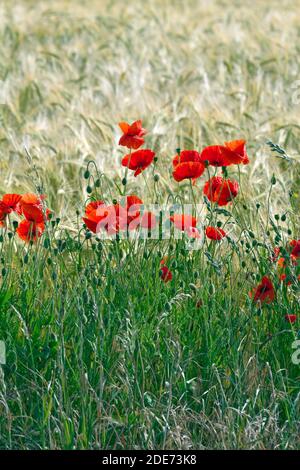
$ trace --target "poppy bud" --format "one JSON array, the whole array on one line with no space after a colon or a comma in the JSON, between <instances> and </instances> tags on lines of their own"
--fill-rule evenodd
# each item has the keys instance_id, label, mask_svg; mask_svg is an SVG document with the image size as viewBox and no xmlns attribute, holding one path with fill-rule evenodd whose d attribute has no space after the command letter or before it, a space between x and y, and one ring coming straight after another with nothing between
<instances>
[{"instance_id":1,"label":"poppy bud","mask_svg":"<svg viewBox=\"0 0 300 470\"><path fill-rule=\"evenodd\" d=\"M16 230L18 226L18 222L17 221L13 221L13 228Z\"/></svg>"},{"instance_id":2,"label":"poppy bud","mask_svg":"<svg viewBox=\"0 0 300 470\"><path fill-rule=\"evenodd\" d=\"M3 241L3 235L0 235L0 243L4 242Z\"/></svg>"},{"instance_id":3,"label":"poppy bud","mask_svg":"<svg viewBox=\"0 0 300 470\"><path fill-rule=\"evenodd\" d=\"M92 187L91 186L87 186L86 190L88 194L91 194L92 192Z\"/></svg>"},{"instance_id":4,"label":"poppy bud","mask_svg":"<svg viewBox=\"0 0 300 470\"><path fill-rule=\"evenodd\" d=\"M44 241L44 248L48 249L50 245L50 241L47 237Z\"/></svg>"},{"instance_id":5,"label":"poppy bud","mask_svg":"<svg viewBox=\"0 0 300 470\"><path fill-rule=\"evenodd\" d=\"M8 233L8 237L10 240L13 236L13 233L11 232Z\"/></svg>"},{"instance_id":6,"label":"poppy bud","mask_svg":"<svg viewBox=\"0 0 300 470\"><path fill-rule=\"evenodd\" d=\"M58 225L60 222L60 218L56 218L56 224Z\"/></svg>"},{"instance_id":7,"label":"poppy bud","mask_svg":"<svg viewBox=\"0 0 300 470\"><path fill-rule=\"evenodd\" d=\"M281 217L281 221L284 221L282 222L286 221L286 217L287 218L285 214L284 213Z\"/></svg>"},{"instance_id":8,"label":"poppy bud","mask_svg":"<svg viewBox=\"0 0 300 470\"><path fill-rule=\"evenodd\" d=\"M128 179L124 178L122 180L122 185L125 186L126 186L127 182L127 180Z\"/></svg>"},{"instance_id":9,"label":"poppy bud","mask_svg":"<svg viewBox=\"0 0 300 470\"><path fill-rule=\"evenodd\" d=\"M271 179L271 184L274 185L276 184L276 178L274 174Z\"/></svg>"},{"instance_id":10,"label":"poppy bud","mask_svg":"<svg viewBox=\"0 0 300 470\"><path fill-rule=\"evenodd\" d=\"M280 217L279 218L279 214L275 214L274 218L276 218L274 219L278 221Z\"/></svg>"},{"instance_id":11,"label":"poppy bud","mask_svg":"<svg viewBox=\"0 0 300 470\"><path fill-rule=\"evenodd\" d=\"M222 167L222 172L224 175L224 177L228 177L228 172L226 167Z\"/></svg>"},{"instance_id":12,"label":"poppy bud","mask_svg":"<svg viewBox=\"0 0 300 470\"><path fill-rule=\"evenodd\" d=\"M92 236L91 232L87 231L89 232L86 232L85 237L88 241L89 238L90 240Z\"/></svg>"},{"instance_id":13,"label":"poppy bud","mask_svg":"<svg viewBox=\"0 0 300 470\"><path fill-rule=\"evenodd\" d=\"M52 264L52 262L51 258L48 258L47 260L47 264L50 265Z\"/></svg>"},{"instance_id":14,"label":"poppy bud","mask_svg":"<svg viewBox=\"0 0 300 470\"><path fill-rule=\"evenodd\" d=\"M100 179L97 179L95 182L95 185L98 189L100 186Z\"/></svg>"},{"instance_id":15,"label":"poppy bud","mask_svg":"<svg viewBox=\"0 0 300 470\"><path fill-rule=\"evenodd\" d=\"M218 221L216 225L217 225L218 229L219 228L222 226L222 222Z\"/></svg>"},{"instance_id":16,"label":"poppy bud","mask_svg":"<svg viewBox=\"0 0 300 470\"><path fill-rule=\"evenodd\" d=\"M84 178L87 179L90 177L90 173L87 169L84 173Z\"/></svg>"},{"instance_id":17,"label":"poppy bud","mask_svg":"<svg viewBox=\"0 0 300 470\"><path fill-rule=\"evenodd\" d=\"M257 203L256 206L257 209L261 208L260 207L260 203Z\"/></svg>"},{"instance_id":18,"label":"poppy bud","mask_svg":"<svg viewBox=\"0 0 300 470\"><path fill-rule=\"evenodd\" d=\"M290 234L291 236L292 232L289 228L287 232L289 236Z\"/></svg>"},{"instance_id":19,"label":"poppy bud","mask_svg":"<svg viewBox=\"0 0 300 470\"><path fill-rule=\"evenodd\" d=\"M210 295L214 295L215 292L215 288L213 284L210 284L209 289L209 293Z\"/></svg>"},{"instance_id":20,"label":"poppy bud","mask_svg":"<svg viewBox=\"0 0 300 470\"><path fill-rule=\"evenodd\" d=\"M158 176L160 175L156 174L154 176L154 181L157 182L158 182L160 177Z\"/></svg>"},{"instance_id":21,"label":"poppy bud","mask_svg":"<svg viewBox=\"0 0 300 470\"><path fill-rule=\"evenodd\" d=\"M77 208L76 213L76 215L79 216L80 214L80 212Z\"/></svg>"},{"instance_id":22,"label":"poppy bud","mask_svg":"<svg viewBox=\"0 0 300 470\"><path fill-rule=\"evenodd\" d=\"M154 159L154 163L155 163L159 160L158 159L157 157L154 157L153 161Z\"/></svg>"},{"instance_id":23,"label":"poppy bud","mask_svg":"<svg viewBox=\"0 0 300 470\"><path fill-rule=\"evenodd\" d=\"M117 205L117 200L115 199L113 199L112 203L113 201L113 205Z\"/></svg>"},{"instance_id":24,"label":"poppy bud","mask_svg":"<svg viewBox=\"0 0 300 470\"><path fill-rule=\"evenodd\" d=\"M178 148L177 147L176 152L179 156L181 152L181 150L182 149Z\"/></svg>"}]
</instances>

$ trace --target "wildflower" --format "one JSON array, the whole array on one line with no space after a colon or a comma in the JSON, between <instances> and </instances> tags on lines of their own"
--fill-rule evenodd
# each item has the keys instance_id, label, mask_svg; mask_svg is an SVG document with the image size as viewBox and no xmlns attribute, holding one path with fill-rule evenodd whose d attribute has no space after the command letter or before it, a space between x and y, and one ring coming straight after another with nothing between
<instances>
[{"instance_id":1,"label":"wildflower","mask_svg":"<svg viewBox=\"0 0 300 470\"><path fill-rule=\"evenodd\" d=\"M18 194L13 194L15 193L11 194L5 194L2 198L2 203L12 211L19 212L19 203L21 199L22 196Z\"/></svg>"},{"instance_id":2,"label":"wildflower","mask_svg":"<svg viewBox=\"0 0 300 470\"><path fill-rule=\"evenodd\" d=\"M185 231L192 227L195 228L197 224L197 219L191 215L189 214L175 214L170 217L170 220L178 230Z\"/></svg>"},{"instance_id":3,"label":"wildflower","mask_svg":"<svg viewBox=\"0 0 300 470\"><path fill-rule=\"evenodd\" d=\"M297 319L297 315L293 314L289 314L285 315L286 322L287 321L293 324L294 323L295 323Z\"/></svg>"},{"instance_id":4,"label":"wildflower","mask_svg":"<svg viewBox=\"0 0 300 470\"><path fill-rule=\"evenodd\" d=\"M143 203L141 199L134 195L130 196L127 196L125 208L120 204L110 205L106 205L101 201L96 201L98 206L94 208L90 207L85 212L85 216L83 220L87 227L94 233L98 233L101 229L105 229L108 234L112 235L117 233L121 230L134 229L139 225L140 207Z\"/></svg>"},{"instance_id":5,"label":"wildflower","mask_svg":"<svg viewBox=\"0 0 300 470\"><path fill-rule=\"evenodd\" d=\"M234 140L236 141L225 142L224 145L215 145L209 146L203 149L201 153L201 159L203 162L208 161L210 165L218 167L222 167L227 166L234 164L248 164L249 160L248 156L246 152L246 144L245 140Z\"/></svg>"},{"instance_id":6,"label":"wildflower","mask_svg":"<svg viewBox=\"0 0 300 470\"><path fill-rule=\"evenodd\" d=\"M250 297L253 298L254 302L269 303L273 302L273 301L275 297L275 292L273 284L269 277L265 276L262 279L261 283L251 292L250 293Z\"/></svg>"},{"instance_id":7,"label":"wildflower","mask_svg":"<svg viewBox=\"0 0 300 470\"><path fill-rule=\"evenodd\" d=\"M38 196L32 193L27 193L21 196L19 203L21 212L28 221L32 221L36 223L41 223L45 221L48 217L50 213L49 209L46 210L44 214L43 207L43 202L44 196Z\"/></svg>"},{"instance_id":8,"label":"wildflower","mask_svg":"<svg viewBox=\"0 0 300 470\"><path fill-rule=\"evenodd\" d=\"M119 145L124 146L128 148L136 150L144 144L143 136L146 134L146 130L142 128L142 120L138 120L131 124L131 125L125 122L119 122L119 126L123 133L119 141Z\"/></svg>"},{"instance_id":9,"label":"wildflower","mask_svg":"<svg viewBox=\"0 0 300 470\"><path fill-rule=\"evenodd\" d=\"M152 162L156 153L149 149L142 149L134 152L123 157L122 162L122 166L127 167L130 169L135 171L134 176L136 177L137 176L149 166Z\"/></svg>"},{"instance_id":10,"label":"wildflower","mask_svg":"<svg viewBox=\"0 0 300 470\"><path fill-rule=\"evenodd\" d=\"M26 242L32 241L36 241L41 236L45 229L45 227L44 222L40 222L36 223L36 222L24 219L20 223L17 228L16 231L19 237Z\"/></svg>"},{"instance_id":11,"label":"wildflower","mask_svg":"<svg viewBox=\"0 0 300 470\"><path fill-rule=\"evenodd\" d=\"M0 227L6 226L5 225L5 223L7 215L14 211L19 213L19 202L21 198L21 195L15 194L5 194L0 201Z\"/></svg>"},{"instance_id":12,"label":"wildflower","mask_svg":"<svg viewBox=\"0 0 300 470\"><path fill-rule=\"evenodd\" d=\"M94 210L101 206L105 205L104 201L100 200L95 200L97 201L91 201L85 208L85 215L87 215L87 216Z\"/></svg>"},{"instance_id":13,"label":"wildflower","mask_svg":"<svg viewBox=\"0 0 300 470\"><path fill-rule=\"evenodd\" d=\"M179 182L185 179L191 179L194 184L198 178L202 175L205 169L204 163L201 160L201 156L197 151L193 150L186 150L179 152L181 153L173 158L173 176L176 181Z\"/></svg>"},{"instance_id":14,"label":"wildflower","mask_svg":"<svg viewBox=\"0 0 300 470\"><path fill-rule=\"evenodd\" d=\"M205 183L203 191L204 193L211 202L216 202L220 206L225 206L230 202L237 196L239 188L238 182L233 180L223 178L219 176L213 177Z\"/></svg>"},{"instance_id":15,"label":"wildflower","mask_svg":"<svg viewBox=\"0 0 300 470\"><path fill-rule=\"evenodd\" d=\"M196 227L197 223L197 219L191 215L189 214L174 214L174 215L170 217L170 220L178 230L184 231L190 238L200 238L200 234L197 228Z\"/></svg>"},{"instance_id":16,"label":"wildflower","mask_svg":"<svg viewBox=\"0 0 300 470\"><path fill-rule=\"evenodd\" d=\"M298 258L300 258L300 239L298 240L293 240L290 242L290 246L292 249L291 254L291 258L292 256L294 260Z\"/></svg>"},{"instance_id":17,"label":"wildflower","mask_svg":"<svg viewBox=\"0 0 300 470\"><path fill-rule=\"evenodd\" d=\"M166 283L172 280L173 276L171 271L170 271L166 265L163 265L160 269L160 276L162 280L162 281Z\"/></svg>"},{"instance_id":18,"label":"wildflower","mask_svg":"<svg viewBox=\"0 0 300 470\"><path fill-rule=\"evenodd\" d=\"M226 232L222 229L209 226L206 229L206 235L209 239L213 240L218 241L227 236Z\"/></svg>"}]
</instances>

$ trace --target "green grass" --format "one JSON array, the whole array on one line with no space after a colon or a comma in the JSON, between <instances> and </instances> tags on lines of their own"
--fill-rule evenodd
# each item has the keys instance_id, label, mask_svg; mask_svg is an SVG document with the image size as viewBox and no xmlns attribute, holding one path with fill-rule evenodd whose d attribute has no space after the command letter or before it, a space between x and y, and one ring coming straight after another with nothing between
<instances>
[{"instance_id":1,"label":"green grass","mask_svg":"<svg viewBox=\"0 0 300 470\"><path fill-rule=\"evenodd\" d=\"M11 228L1 233L0 339L6 342L7 360L0 370L0 447L4 449L201 448L299 449L299 365L292 364L292 344L299 334L299 282L289 287L278 281L278 266L269 260L275 245L285 247L291 238L299 239L299 106L294 97L300 62L298 40L299 27L298 2L280 1L243 2L166 1L134 2L30 1L2 2L0 20L0 79L3 83L0 108L1 193L34 191L42 184L54 216L38 244L28 245L19 240ZM173 182L171 160L177 147L194 149L236 138L247 138L250 165L229 169L230 176L240 181L241 191L225 215L208 209L202 198L204 175L193 188L196 202L201 205L201 223L223 222L231 237L216 245L206 240L201 250L187 251L184 240L103 242L85 236L81 219L90 184L95 197L116 198L123 173L120 161L125 149L118 148L118 121L141 118L148 131L147 146L157 152L158 162L138 178L128 175L127 192L141 196L145 202L165 204L167 199L189 202L189 184ZM247 295L266 273L272 277L276 288L276 302L258 309ZM169 255L173 281L163 284L158 273L163 255ZM94 159L101 175L101 188L94 187L96 172L93 166L89 182L83 176L89 161ZM269 139L283 147L292 161L285 161L265 143ZM283 319L288 312L298 314L298 321L292 326ZM161 176L154 186L153 175ZM273 173L277 184L270 184Z\"/></svg>"}]
</instances>

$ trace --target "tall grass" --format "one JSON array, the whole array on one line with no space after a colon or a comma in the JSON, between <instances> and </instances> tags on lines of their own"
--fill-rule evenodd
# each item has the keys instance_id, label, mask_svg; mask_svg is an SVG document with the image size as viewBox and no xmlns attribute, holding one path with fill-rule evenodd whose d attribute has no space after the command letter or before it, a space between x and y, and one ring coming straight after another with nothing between
<instances>
[{"instance_id":1,"label":"tall grass","mask_svg":"<svg viewBox=\"0 0 300 470\"><path fill-rule=\"evenodd\" d=\"M131 2L27 1L2 2L0 18L0 77L2 88L0 111L1 193L44 190L53 215L45 233L37 244L25 244L18 240L12 225L1 234L0 338L6 342L7 359L0 372L0 448L45 449L126 448L283 448L299 448L299 365L292 364L292 342L299 336L299 281L290 286L279 282L277 264L269 261L275 246L285 247L292 238L299 238L299 139L297 85L299 66L297 1L256 2L235 2L169 1ZM175 184L171 175L171 158L178 147L191 149L242 137L247 139L251 165L229 171L240 182L241 191L226 213L212 212L202 199L203 177L193 190L196 202L203 205L202 224L220 221L230 236L219 245L206 240L201 250L188 251L182 240L101 242L83 228L81 216L87 197L117 198L123 175L116 122L141 118L149 133L146 144L157 152L158 162L137 178L128 175L127 193L137 193L146 202L163 204L167 198L189 201L189 184ZM276 283L276 303L258 308L247 294L268 273ZM164 284L159 276L160 260L167 254L174 280ZM291 326L283 316L292 313L298 314L298 322ZM268 138L286 149L284 154L267 145ZM90 164L88 180L85 171L90 160L95 160L99 173ZM100 175L101 185L94 184Z\"/></svg>"}]
</instances>

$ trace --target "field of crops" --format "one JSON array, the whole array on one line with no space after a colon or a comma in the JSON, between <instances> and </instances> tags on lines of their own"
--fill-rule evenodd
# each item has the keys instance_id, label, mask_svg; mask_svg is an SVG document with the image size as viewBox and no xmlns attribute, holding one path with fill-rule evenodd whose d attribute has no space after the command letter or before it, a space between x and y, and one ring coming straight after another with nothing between
<instances>
[{"instance_id":1,"label":"field of crops","mask_svg":"<svg viewBox=\"0 0 300 470\"><path fill-rule=\"evenodd\" d=\"M0 449L300 449L300 189L300 31L299 0L231 0L152 0L146 1L97 0L3 0L0 9Z\"/></svg>"}]
</instances>

